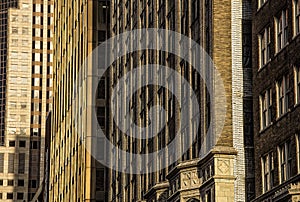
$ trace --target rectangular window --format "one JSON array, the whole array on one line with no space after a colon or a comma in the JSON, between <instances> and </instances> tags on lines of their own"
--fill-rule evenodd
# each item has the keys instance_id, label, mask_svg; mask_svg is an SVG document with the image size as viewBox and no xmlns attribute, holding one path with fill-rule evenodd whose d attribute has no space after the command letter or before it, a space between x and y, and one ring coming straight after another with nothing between
<instances>
[{"instance_id":1,"label":"rectangular window","mask_svg":"<svg viewBox=\"0 0 300 202\"><path fill-rule=\"evenodd\" d=\"M196 0L193 0L192 5L192 21L196 20L198 18L199 14L198 3L200 1Z\"/></svg>"},{"instance_id":2,"label":"rectangular window","mask_svg":"<svg viewBox=\"0 0 300 202\"><path fill-rule=\"evenodd\" d=\"M284 76L280 81L278 81L276 86L277 88L277 116L278 118L285 114L287 112L288 108L288 92L287 94L288 88L288 77Z\"/></svg>"},{"instance_id":3,"label":"rectangular window","mask_svg":"<svg viewBox=\"0 0 300 202\"><path fill-rule=\"evenodd\" d=\"M278 52L287 44L288 40L288 14L287 10L283 10L278 18L275 18L275 26L276 36L275 34L276 42L276 51Z\"/></svg>"},{"instance_id":4,"label":"rectangular window","mask_svg":"<svg viewBox=\"0 0 300 202\"><path fill-rule=\"evenodd\" d=\"M273 153L270 153L262 157L262 172L263 188L263 192L266 192L272 188L274 183L274 162Z\"/></svg>"},{"instance_id":5,"label":"rectangular window","mask_svg":"<svg viewBox=\"0 0 300 202\"><path fill-rule=\"evenodd\" d=\"M25 35L29 33L29 29L27 28L22 28L22 34Z\"/></svg>"},{"instance_id":6,"label":"rectangular window","mask_svg":"<svg viewBox=\"0 0 300 202\"><path fill-rule=\"evenodd\" d=\"M4 171L4 153L0 153L0 173L3 173Z\"/></svg>"},{"instance_id":7,"label":"rectangular window","mask_svg":"<svg viewBox=\"0 0 300 202\"><path fill-rule=\"evenodd\" d=\"M295 90L295 102L296 104L300 104L300 66L298 66L294 68L294 78L295 84L294 82L295 88L294 88Z\"/></svg>"},{"instance_id":8,"label":"rectangular window","mask_svg":"<svg viewBox=\"0 0 300 202\"><path fill-rule=\"evenodd\" d=\"M13 199L13 193L7 193L7 199Z\"/></svg>"},{"instance_id":9,"label":"rectangular window","mask_svg":"<svg viewBox=\"0 0 300 202\"><path fill-rule=\"evenodd\" d=\"M8 173L14 173L14 158L15 154L13 153L9 153L8 156Z\"/></svg>"},{"instance_id":10,"label":"rectangular window","mask_svg":"<svg viewBox=\"0 0 300 202\"><path fill-rule=\"evenodd\" d=\"M17 46L18 44L18 39L12 39L12 46Z\"/></svg>"},{"instance_id":11,"label":"rectangular window","mask_svg":"<svg viewBox=\"0 0 300 202\"><path fill-rule=\"evenodd\" d=\"M15 147L15 141L9 141L9 147Z\"/></svg>"},{"instance_id":12,"label":"rectangular window","mask_svg":"<svg viewBox=\"0 0 300 202\"><path fill-rule=\"evenodd\" d=\"M96 191L104 191L105 183L104 184L105 180L104 180L105 178L105 174L104 169L100 168L97 168L96 171Z\"/></svg>"},{"instance_id":13,"label":"rectangular window","mask_svg":"<svg viewBox=\"0 0 300 202\"><path fill-rule=\"evenodd\" d=\"M294 0L293 2L294 10L293 8L294 18L294 36L295 36L300 33L300 0Z\"/></svg>"},{"instance_id":14,"label":"rectangular window","mask_svg":"<svg viewBox=\"0 0 300 202\"><path fill-rule=\"evenodd\" d=\"M16 15L12 15L11 18L12 23L13 22L17 22L18 20L18 16Z\"/></svg>"},{"instance_id":15,"label":"rectangular window","mask_svg":"<svg viewBox=\"0 0 300 202\"><path fill-rule=\"evenodd\" d=\"M260 67L263 67L270 59L270 45L271 47L270 27L266 27L263 32L259 35L259 55Z\"/></svg>"},{"instance_id":16,"label":"rectangular window","mask_svg":"<svg viewBox=\"0 0 300 202\"><path fill-rule=\"evenodd\" d=\"M8 186L14 186L14 180L8 180L7 183Z\"/></svg>"},{"instance_id":17,"label":"rectangular window","mask_svg":"<svg viewBox=\"0 0 300 202\"><path fill-rule=\"evenodd\" d=\"M20 174L24 174L25 170L25 153L20 153L19 156L19 160L18 173Z\"/></svg>"},{"instance_id":18,"label":"rectangular window","mask_svg":"<svg viewBox=\"0 0 300 202\"><path fill-rule=\"evenodd\" d=\"M11 33L14 34L18 34L18 27L12 27L12 29Z\"/></svg>"},{"instance_id":19,"label":"rectangular window","mask_svg":"<svg viewBox=\"0 0 300 202\"><path fill-rule=\"evenodd\" d=\"M278 151L279 169L279 182L282 183L290 178L292 173L291 172L291 164L292 160L291 149L291 143L292 142L288 141L287 142L283 144L278 147Z\"/></svg>"},{"instance_id":20,"label":"rectangular window","mask_svg":"<svg viewBox=\"0 0 300 202\"><path fill-rule=\"evenodd\" d=\"M26 145L26 141L22 141L24 140L20 141L19 142L19 147L24 147L25 149Z\"/></svg>"},{"instance_id":21,"label":"rectangular window","mask_svg":"<svg viewBox=\"0 0 300 202\"><path fill-rule=\"evenodd\" d=\"M23 200L24 196L24 193L17 193L17 199L19 200Z\"/></svg>"},{"instance_id":22,"label":"rectangular window","mask_svg":"<svg viewBox=\"0 0 300 202\"><path fill-rule=\"evenodd\" d=\"M300 134L296 134L295 136L296 138L296 142L297 156L297 170L299 175L300 171Z\"/></svg>"},{"instance_id":23,"label":"rectangular window","mask_svg":"<svg viewBox=\"0 0 300 202\"><path fill-rule=\"evenodd\" d=\"M262 94L260 96L260 105L261 129L262 130L264 129L271 124L271 117L272 97L272 90L270 89L268 90L267 90Z\"/></svg>"},{"instance_id":24,"label":"rectangular window","mask_svg":"<svg viewBox=\"0 0 300 202\"><path fill-rule=\"evenodd\" d=\"M175 88L173 78L174 75L172 75L169 77L168 84L170 91L169 91L170 93L168 95L168 120L169 120L173 117L174 109L174 97L173 93L170 92L174 92L174 86Z\"/></svg>"}]
</instances>

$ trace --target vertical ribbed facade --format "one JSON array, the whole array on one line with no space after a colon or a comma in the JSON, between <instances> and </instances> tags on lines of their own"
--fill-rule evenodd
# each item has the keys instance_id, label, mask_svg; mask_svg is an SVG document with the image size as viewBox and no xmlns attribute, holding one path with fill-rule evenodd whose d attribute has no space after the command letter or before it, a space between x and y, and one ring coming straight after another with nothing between
<instances>
[{"instance_id":1,"label":"vertical ribbed facade","mask_svg":"<svg viewBox=\"0 0 300 202\"><path fill-rule=\"evenodd\" d=\"M197 131L193 122L184 123L180 121L181 109L179 102L190 105L183 100L176 101L174 97L166 88L154 85L145 86L134 93L129 90L118 94L124 102L118 103L114 120L109 116L111 129L109 133L110 139L115 146L128 152L141 154L155 152L167 146L178 132L184 137L180 141L191 141L195 137L189 149L175 163L167 164L173 156L173 151L168 151L168 157L159 155L147 165L140 165L146 174L127 174L116 171L121 166L121 162L127 162L129 173L131 168L131 159L114 152L117 162L112 162L113 168L110 173L110 184L109 201L223 201L249 201L253 190L253 170L246 168L246 162L251 159L251 151L253 147L251 140L253 134L249 129L252 125L251 86L251 63L247 62L251 59L251 27L243 22L247 19L251 24L251 19L248 14L252 12L248 1L206 1L194 0L158 1L154 2L145 0L137 1L124 0L111 2L111 35L116 36L130 30L149 28L158 28L172 30L189 37L201 45L206 52L210 55L223 80L227 103L220 103L220 100L210 99L207 87L199 75L190 64L183 59L172 54L157 50L146 50L136 51L118 58L113 64L110 73L110 93L126 73L142 65L153 64L165 65L177 71L181 76L187 80L198 99L200 111L200 125ZM118 129L118 125L125 125L127 130L133 132L120 117L125 115L131 117L133 123L145 127L154 122L157 128L163 127L155 137L144 140L131 137ZM224 127L215 147L211 147L212 140L205 136L211 119L215 118L225 105L227 109ZM147 82L161 74L162 69L158 69L153 75L148 71L137 73L136 77L128 81L132 86ZM171 77L162 77L168 88L180 92L183 99L189 95L185 90L184 86L177 83L173 85ZM157 114L151 114L150 108L159 105L167 111L164 120ZM211 78L215 78L214 71L208 68L204 68L204 72ZM165 164L170 166L151 173L152 168ZM195 61L202 56L193 54L192 49L189 56ZM185 142L179 142L176 150L181 150ZM246 184L246 170L250 171L247 175L251 182ZM199 155L199 151L206 151L207 155L203 156ZM171 42L167 37L163 39L169 46ZM214 92L219 90L214 88L217 81L212 80ZM245 138L250 147L245 151ZM118 52L118 47L113 47L112 52ZM247 37L248 43L243 43L243 37ZM145 131L145 135L152 135L150 131ZM250 97L250 103L244 101Z\"/></svg>"},{"instance_id":2,"label":"vertical ribbed facade","mask_svg":"<svg viewBox=\"0 0 300 202\"><path fill-rule=\"evenodd\" d=\"M91 136L91 124L92 112L87 109L96 102L94 109L97 113L98 122L104 132L106 131L106 119L105 119L107 107L106 100L107 92L105 75L100 81L99 88L96 97L93 93L91 84L87 80L87 76L93 70L91 66L85 66L84 63L88 55L102 42L109 36L108 28L109 18L109 0L103 0L95 1L91 0L67 0L63 1L56 1L55 5L54 40L54 44L53 99L53 108L51 128L50 164L49 183L49 201L57 202L60 201L107 201L106 174L106 168L95 160L88 151L85 146L88 144L87 137Z\"/></svg>"}]
</instances>

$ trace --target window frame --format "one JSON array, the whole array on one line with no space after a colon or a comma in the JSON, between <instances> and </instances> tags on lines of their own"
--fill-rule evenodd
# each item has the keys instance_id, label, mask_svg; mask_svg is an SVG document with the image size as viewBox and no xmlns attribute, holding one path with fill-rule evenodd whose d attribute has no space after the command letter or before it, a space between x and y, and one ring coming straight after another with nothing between
<instances>
[{"instance_id":1,"label":"window frame","mask_svg":"<svg viewBox=\"0 0 300 202\"><path fill-rule=\"evenodd\" d=\"M260 122L261 130L263 130L269 126L272 122L272 113L271 115L272 109L272 89L268 89L261 94L259 98L260 106Z\"/></svg>"},{"instance_id":2,"label":"window frame","mask_svg":"<svg viewBox=\"0 0 300 202\"><path fill-rule=\"evenodd\" d=\"M287 76L283 76L280 80L276 82L277 100L277 118L279 118L286 114L288 111L288 95Z\"/></svg>"},{"instance_id":3,"label":"window frame","mask_svg":"<svg viewBox=\"0 0 300 202\"><path fill-rule=\"evenodd\" d=\"M293 0L293 24L294 30L293 28L294 33L294 37L298 35L299 33L300 35L300 0Z\"/></svg>"},{"instance_id":4,"label":"window frame","mask_svg":"<svg viewBox=\"0 0 300 202\"><path fill-rule=\"evenodd\" d=\"M279 16L275 17L275 33L276 49L276 53L280 52L288 43L288 11L287 9L283 9L280 14Z\"/></svg>"},{"instance_id":5,"label":"window frame","mask_svg":"<svg viewBox=\"0 0 300 202\"><path fill-rule=\"evenodd\" d=\"M273 188L274 184L274 153L272 152L269 153L261 157L262 175L262 183L263 193L265 193Z\"/></svg>"},{"instance_id":6,"label":"window frame","mask_svg":"<svg viewBox=\"0 0 300 202\"><path fill-rule=\"evenodd\" d=\"M295 105L296 105L300 104L300 65L298 66L294 66L294 85L295 93L294 91L295 95Z\"/></svg>"},{"instance_id":7,"label":"window frame","mask_svg":"<svg viewBox=\"0 0 300 202\"><path fill-rule=\"evenodd\" d=\"M271 46L271 31L270 26L268 26L259 34L258 38L259 44L259 68L261 68L267 64L270 61L271 57L271 52L270 54Z\"/></svg>"},{"instance_id":8,"label":"window frame","mask_svg":"<svg viewBox=\"0 0 300 202\"><path fill-rule=\"evenodd\" d=\"M287 180L291 178L291 163L292 159L291 152L291 141L289 140L279 146L278 147L278 171L279 183L281 184Z\"/></svg>"}]
</instances>

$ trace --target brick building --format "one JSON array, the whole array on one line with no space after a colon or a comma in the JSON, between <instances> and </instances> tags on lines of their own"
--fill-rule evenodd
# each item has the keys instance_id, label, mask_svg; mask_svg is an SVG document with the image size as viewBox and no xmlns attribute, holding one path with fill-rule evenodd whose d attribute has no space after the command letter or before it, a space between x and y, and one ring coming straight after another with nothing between
<instances>
[{"instance_id":1,"label":"brick building","mask_svg":"<svg viewBox=\"0 0 300 202\"><path fill-rule=\"evenodd\" d=\"M280 0L276 1L268 0L252 0L253 14L253 70L254 134L255 156L255 175L256 199L253 201L299 201L300 187L300 167L299 154L300 110L299 106L300 100L300 39L299 35L300 31L300 0Z\"/></svg>"}]
</instances>

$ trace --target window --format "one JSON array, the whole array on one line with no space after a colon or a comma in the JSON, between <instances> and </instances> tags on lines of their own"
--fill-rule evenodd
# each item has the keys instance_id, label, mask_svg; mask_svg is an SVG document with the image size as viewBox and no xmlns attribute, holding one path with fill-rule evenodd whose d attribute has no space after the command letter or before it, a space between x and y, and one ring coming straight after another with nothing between
<instances>
[{"instance_id":1,"label":"window","mask_svg":"<svg viewBox=\"0 0 300 202\"><path fill-rule=\"evenodd\" d=\"M30 180L29 183L29 187L33 188L37 188L37 181L35 180Z\"/></svg>"},{"instance_id":2,"label":"window","mask_svg":"<svg viewBox=\"0 0 300 202\"><path fill-rule=\"evenodd\" d=\"M287 44L288 40L288 12L285 10L283 10L278 18L275 18L275 24L276 36L275 34L276 42L276 51L278 52Z\"/></svg>"},{"instance_id":3,"label":"window","mask_svg":"<svg viewBox=\"0 0 300 202\"><path fill-rule=\"evenodd\" d=\"M0 182L0 186L3 186L3 180L1 178Z\"/></svg>"},{"instance_id":4,"label":"window","mask_svg":"<svg viewBox=\"0 0 300 202\"><path fill-rule=\"evenodd\" d=\"M14 158L15 154L13 153L9 153L8 156L8 173L14 173Z\"/></svg>"},{"instance_id":5,"label":"window","mask_svg":"<svg viewBox=\"0 0 300 202\"><path fill-rule=\"evenodd\" d=\"M198 6L198 2L200 1L196 0L193 0L192 5L192 21L196 20L198 17L199 13L198 10L199 12Z\"/></svg>"},{"instance_id":6,"label":"window","mask_svg":"<svg viewBox=\"0 0 300 202\"><path fill-rule=\"evenodd\" d=\"M288 86L288 77L284 76L281 80L277 82L277 117L280 117L287 112L288 106L288 92L287 94Z\"/></svg>"},{"instance_id":7,"label":"window","mask_svg":"<svg viewBox=\"0 0 300 202\"><path fill-rule=\"evenodd\" d=\"M18 21L18 16L16 15L12 15L11 17L11 21L14 22Z\"/></svg>"},{"instance_id":8,"label":"window","mask_svg":"<svg viewBox=\"0 0 300 202\"><path fill-rule=\"evenodd\" d=\"M19 147L26 147L26 141L19 141Z\"/></svg>"},{"instance_id":9,"label":"window","mask_svg":"<svg viewBox=\"0 0 300 202\"><path fill-rule=\"evenodd\" d=\"M300 33L300 0L296 0L292 1L294 2L294 12L293 10L294 16L294 36Z\"/></svg>"},{"instance_id":10,"label":"window","mask_svg":"<svg viewBox=\"0 0 300 202\"><path fill-rule=\"evenodd\" d=\"M39 81L42 79L38 78L33 78L32 81L33 86L40 86L41 82Z\"/></svg>"},{"instance_id":11,"label":"window","mask_svg":"<svg viewBox=\"0 0 300 202\"><path fill-rule=\"evenodd\" d=\"M29 42L28 40L22 40L22 46L27 46Z\"/></svg>"},{"instance_id":12,"label":"window","mask_svg":"<svg viewBox=\"0 0 300 202\"><path fill-rule=\"evenodd\" d=\"M265 128L271 124L271 116L272 98L272 90L270 89L264 92L264 93L260 95L260 114L261 120L260 118L261 126L261 130L265 129Z\"/></svg>"},{"instance_id":13,"label":"window","mask_svg":"<svg viewBox=\"0 0 300 202\"><path fill-rule=\"evenodd\" d=\"M37 141L31 141L30 144L30 149L38 149L38 145L40 145L38 143L40 142Z\"/></svg>"},{"instance_id":14,"label":"window","mask_svg":"<svg viewBox=\"0 0 300 202\"><path fill-rule=\"evenodd\" d=\"M105 176L104 169L100 168L97 168L96 171L96 191L104 191L104 186L105 188L104 182Z\"/></svg>"},{"instance_id":15,"label":"window","mask_svg":"<svg viewBox=\"0 0 300 202\"><path fill-rule=\"evenodd\" d=\"M299 175L300 171L300 134L296 134L295 137L296 135L296 141L297 155L297 170Z\"/></svg>"},{"instance_id":16,"label":"window","mask_svg":"<svg viewBox=\"0 0 300 202\"><path fill-rule=\"evenodd\" d=\"M14 180L8 180L7 183L8 186L14 186Z\"/></svg>"},{"instance_id":17,"label":"window","mask_svg":"<svg viewBox=\"0 0 300 202\"><path fill-rule=\"evenodd\" d=\"M21 109L26 109L27 105L27 103L25 102L21 102L20 107L21 105Z\"/></svg>"},{"instance_id":18,"label":"window","mask_svg":"<svg viewBox=\"0 0 300 202\"><path fill-rule=\"evenodd\" d=\"M265 192L269 190L273 187L274 183L274 160L273 153L270 153L262 157L262 176L263 188L263 192Z\"/></svg>"},{"instance_id":19,"label":"window","mask_svg":"<svg viewBox=\"0 0 300 202\"><path fill-rule=\"evenodd\" d=\"M7 193L7 199L13 199L13 193Z\"/></svg>"},{"instance_id":20,"label":"window","mask_svg":"<svg viewBox=\"0 0 300 202\"><path fill-rule=\"evenodd\" d=\"M18 27L12 27L12 34L18 34Z\"/></svg>"},{"instance_id":21,"label":"window","mask_svg":"<svg viewBox=\"0 0 300 202\"><path fill-rule=\"evenodd\" d=\"M282 183L290 178L292 173L291 172L291 164L292 160L291 149L291 143L292 142L288 141L287 142L278 147L278 151L279 169L279 182Z\"/></svg>"},{"instance_id":22,"label":"window","mask_svg":"<svg viewBox=\"0 0 300 202\"><path fill-rule=\"evenodd\" d=\"M3 173L4 169L4 153L0 153L0 173Z\"/></svg>"},{"instance_id":23,"label":"window","mask_svg":"<svg viewBox=\"0 0 300 202\"><path fill-rule=\"evenodd\" d=\"M12 39L12 46L17 46L18 44L18 39Z\"/></svg>"},{"instance_id":24,"label":"window","mask_svg":"<svg viewBox=\"0 0 300 202\"><path fill-rule=\"evenodd\" d=\"M22 34L25 35L29 33L29 29L27 28L22 28Z\"/></svg>"},{"instance_id":25,"label":"window","mask_svg":"<svg viewBox=\"0 0 300 202\"><path fill-rule=\"evenodd\" d=\"M15 147L15 141L9 141L9 147Z\"/></svg>"},{"instance_id":26,"label":"window","mask_svg":"<svg viewBox=\"0 0 300 202\"><path fill-rule=\"evenodd\" d=\"M18 173L20 174L24 174L25 168L25 153L20 153L19 156L19 160Z\"/></svg>"},{"instance_id":27,"label":"window","mask_svg":"<svg viewBox=\"0 0 300 202\"><path fill-rule=\"evenodd\" d=\"M266 27L263 32L259 35L259 57L260 67L263 67L270 59L270 50L271 40L270 33L270 27Z\"/></svg>"},{"instance_id":28,"label":"window","mask_svg":"<svg viewBox=\"0 0 300 202\"><path fill-rule=\"evenodd\" d=\"M168 104L168 120L169 120L173 117L174 109L174 94L173 96L174 90L174 80L173 82L174 78L173 79L174 75L171 75L169 78L168 84L169 88L169 92L168 99L169 97Z\"/></svg>"},{"instance_id":29,"label":"window","mask_svg":"<svg viewBox=\"0 0 300 202\"><path fill-rule=\"evenodd\" d=\"M295 88L295 102L296 104L300 104L300 66L296 67L294 69L294 78L295 84L294 82Z\"/></svg>"},{"instance_id":30,"label":"window","mask_svg":"<svg viewBox=\"0 0 300 202\"><path fill-rule=\"evenodd\" d=\"M24 197L24 193L17 193L17 198L18 200L22 200Z\"/></svg>"},{"instance_id":31,"label":"window","mask_svg":"<svg viewBox=\"0 0 300 202\"><path fill-rule=\"evenodd\" d=\"M27 97L27 89L21 89L21 97Z\"/></svg>"}]
</instances>

